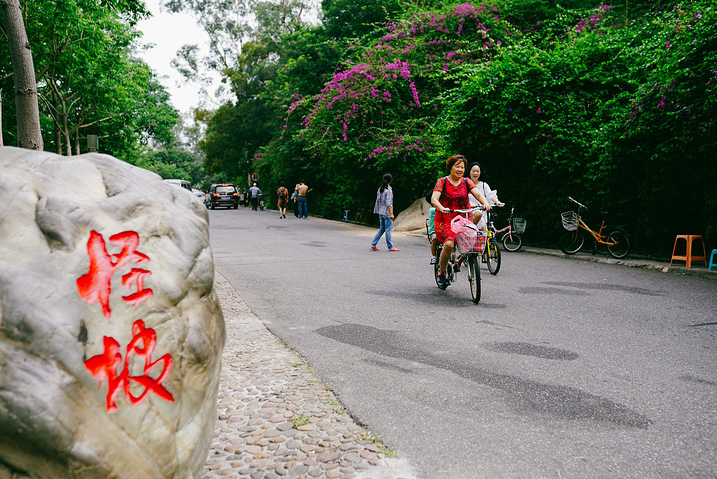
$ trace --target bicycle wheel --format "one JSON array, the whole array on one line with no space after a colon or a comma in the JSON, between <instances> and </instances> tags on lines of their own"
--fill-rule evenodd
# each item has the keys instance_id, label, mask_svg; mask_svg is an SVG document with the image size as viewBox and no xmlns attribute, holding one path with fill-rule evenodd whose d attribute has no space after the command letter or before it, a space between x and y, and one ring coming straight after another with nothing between
<instances>
[{"instance_id":1,"label":"bicycle wheel","mask_svg":"<svg viewBox=\"0 0 717 479\"><path fill-rule=\"evenodd\" d=\"M584 237L579 230L574 231L569 231L564 234L560 240L560 247L561 251L565 254L570 255L577 253L583 246L585 241Z\"/></svg>"},{"instance_id":2,"label":"bicycle wheel","mask_svg":"<svg viewBox=\"0 0 717 479\"><path fill-rule=\"evenodd\" d=\"M501 264L501 253L499 248L498 243L494 238L490 238L486 244L487 252L487 265L488 269L491 274L495 275L499 272Z\"/></svg>"},{"instance_id":3,"label":"bicycle wheel","mask_svg":"<svg viewBox=\"0 0 717 479\"><path fill-rule=\"evenodd\" d=\"M473 302L478 304L481 298L481 293L480 270L478 261L477 254L469 254L467 258L468 266L468 277L470 285L471 294Z\"/></svg>"},{"instance_id":4,"label":"bicycle wheel","mask_svg":"<svg viewBox=\"0 0 717 479\"><path fill-rule=\"evenodd\" d=\"M439 289L445 290L447 288L448 284L449 283L442 284L438 282L438 277L440 269L439 262L437 262L434 266L434 279ZM440 246L437 250L437 256L439 259L442 251L442 249Z\"/></svg>"},{"instance_id":5,"label":"bicycle wheel","mask_svg":"<svg viewBox=\"0 0 717 479\"><path fill-rule=\"evenodd\" d=\"M615 258L620 259L625 257L629 253L630 245L628 237L626 233L619 229L617 229L608 234L608 243L615 243L607 246L609 253Z\"/></svg>"},{"instance_id":6,"label":"bicycle wheel","mask_svg":"<svg viewBox=\"0 0 717 479\"><path fill-rule=\"evenodd\" d=\"M522 245L522 241L521 237L517 234L513 233L507 233L502 237L502 242L504 249L510 252L516 252L521 249Z\"/></svg>"}]
</instances>

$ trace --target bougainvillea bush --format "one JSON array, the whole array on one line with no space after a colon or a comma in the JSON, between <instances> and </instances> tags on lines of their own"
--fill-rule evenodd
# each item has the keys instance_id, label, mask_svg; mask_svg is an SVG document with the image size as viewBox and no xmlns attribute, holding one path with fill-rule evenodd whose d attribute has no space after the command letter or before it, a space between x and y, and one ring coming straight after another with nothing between
<instances>
[{"instance_id":1,"label":"bougainvillea bush","mask_svg":"<svg viewBox=\"0 0 717 479\"><path fill-rule=\"evenodd\" d=\"M420 189L428 188L442 170L441 163L449 154L449 143L443 131L437 128L438 120L444 113L444 104L434 101L441 92L456 87L449 75L465 66L484 62L510 40L510 29L501 22L496 9L482 4L463 3L451 6L437 13L423 12L387 24L377 40L355 49L354 58L347 58L321 91L314 95L298 97L288 108L284 127L301 143L305 158L319 163L327 181L335 181L340 189L348 188L357 197L348 203L370 205L384 171L391 171L395 178L394 188L402 191L400 198L403 207L414 200Z\"/></svg>"}]
</instances>

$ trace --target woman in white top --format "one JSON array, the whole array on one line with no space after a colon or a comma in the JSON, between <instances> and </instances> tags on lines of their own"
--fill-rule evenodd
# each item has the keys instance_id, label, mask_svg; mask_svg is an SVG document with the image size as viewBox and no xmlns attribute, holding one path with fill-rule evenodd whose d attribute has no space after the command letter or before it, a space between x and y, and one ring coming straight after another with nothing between
<instances>
[{"instance_id":1,"label":"woman in white top","mask_svg":"<svg viewBox=\"0 0 717 479\"><path fill-rule=\"evenodd\" d=\"M481 167L479 163L475 162L469 166L469 174L470 178L475 184L477 188L485 197L491 205L505 206L497 197L497 190L491 190L490 186L483 181L480 181ZM479 211L476 211L473 216L473 221L482 231L487 231L486 221L483 212ZM478 205L478 201L473 197L469 195L469 197L472 206Z\"/></svg>"}]
</instances>

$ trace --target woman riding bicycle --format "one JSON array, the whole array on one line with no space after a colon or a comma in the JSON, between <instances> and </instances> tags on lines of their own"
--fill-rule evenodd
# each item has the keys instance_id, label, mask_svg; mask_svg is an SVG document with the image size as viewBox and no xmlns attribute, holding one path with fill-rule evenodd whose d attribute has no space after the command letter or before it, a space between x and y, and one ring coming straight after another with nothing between
<instances>
[{"instance_id":1,"label":"woman riding bicycle","mask_svg":"<svg viewBox=\"0 0 717 479\"><path fill-rule=\"evenodd\" d=\"M448 282L445 275L446 267L455 245L456 235L451 228L451 221L458 213L452 213L451 210L470 209L469 194L473 195L486 209L490 211L490 205L485 197L471 180L463 177L467 164L465 157L461 155L453 155L446 160L446 169L450 172L448 176L439 179L434 187L430 202L436 209L434 224L437 240L444 245L439 260L439 274L437 280L440 285Z\"/></svg>"},{"instance_id":2,"label":"woman riding bicycle","mask_svg":"<svg viewBox=\"0 0 717 479\"><path fill-rule=\"evenodd\" d=\"M480 180L482 170L481 166L478 162L474 162L469 165L468 170L469 176L481 193L485 196L492 206L493 205L504 206L504 203L499 200L495 190L491 190L489 185L484 181ZM480 212L475 212L473 220L474 224L476 224L478 228L487 233L487 225L485 215ZM472 197L469 197L472 206L476 206L477 204L476 200Z\"/></svg>"}]
</instances>

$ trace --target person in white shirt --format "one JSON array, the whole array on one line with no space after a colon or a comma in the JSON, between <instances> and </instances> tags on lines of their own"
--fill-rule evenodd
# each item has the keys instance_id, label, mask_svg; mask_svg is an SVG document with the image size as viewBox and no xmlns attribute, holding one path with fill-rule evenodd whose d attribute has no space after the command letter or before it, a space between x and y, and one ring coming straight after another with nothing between
<instances>
[{"instance_id":1,"label":"person in white shirt","mask_svg":"<svg viewBox=\"0 0 717 479\"><path fill-rule=\"evenodd\" d=\"M478 189L485 197L491 206L493 205L504 206L504 203L499 200L497 196L497 190L492 190L488 184L480 180L481 172L481 167L479 163L475 162L470 165L468 170L470 178L475 184ZM479 228L485 232L487 232L487 227L484 212L478 211L473 214L473 221ZM469 197L472 206L476 206L478 202L474 197L470 196Z\"/></svg>"},{"instance_id":2,"label":"person in white shirt","mask_svg":"<svg viewBox=\"0 0 717 479\"><path fill-rule=\"evenodd\" d=\"M259 200L259 195L261 195L262 191L257 187L256 183L253 183L253 185L249 190L251 193L251 201L252 209L253 211L257 211L258 204Z\"/></svg>"}]
</instances>

